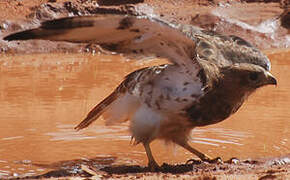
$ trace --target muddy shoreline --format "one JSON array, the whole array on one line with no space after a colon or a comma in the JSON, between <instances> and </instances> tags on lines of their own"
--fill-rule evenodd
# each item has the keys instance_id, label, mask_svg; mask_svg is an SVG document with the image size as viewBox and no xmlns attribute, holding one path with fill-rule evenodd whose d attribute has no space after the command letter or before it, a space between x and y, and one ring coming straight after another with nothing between
<instances>
[{"instance_id":1,"label":"muddy shoreline","mask_svg":"<svg viewBox=\"0 0 290 180\"><path fill-rule=\"evenodd\" d=\"M163 163L159 172L150 172L147 167L136 165L114 165L114 157L108 157L85 160L80 160L64 161L51 164L35 164L36 166L45 167L56 169L41 175L18 178L14 179L32 179L55 178L69 178L78 177L94 179L133 179L137 178L154 179L164 178L169 179L257 179L261 180L270 179L285 179L289 178L290 156L288 155L278 158L256 159L257 160L249 159L241 161L235 158L229 160L222 163L218 163L211 164L195 160L189 163L171 165ZM65 168L58 168L63 166L65 163Z\"/></svg>"},{"instance_id":2,"label":"muddy shoreline","mask_svg":"<svg viewBox=\"0 0 290 180\"><path fill-rule=\"evenodd\" d=\"M221 0L213 1L193 1L185 0L176 2L172 1L168 2L162 2L151 0L122 0L114 1L72 0L68 1L64 0L25 0L21 1L13 0L3 0L0 3L0 54L45 53L55 53L62 52L77 53L81 52L90 53L95 53L103 51L97 45L77 44L58 42L50 42L38 40L34 40L21 42L6 42L1 38L13 32L36 27L43 21L61 17L112 13L121 14L144 15L153 15L171 22L191 24L201 27L208 30L213 30L225 34L233 34L244 38L263 50L273 49L290 49L289 25L285 19L289 18L289 6L283 1L267 1L263 2L257 1L225 1ZM110 178L131 179L139 178L154 179L164 178L171 179L286 179L290 178L290 153L281 157L277 157L261 159L251 159L226 161L219 164L211 164L195 161L191 164L181 164L173 165L163 164L161 172L149 172L146 167L135 165L126 165L114 164L115 158L100 158L85 160L74 160L49 164L31 164L34 166L45 167L53 170L36 176L22 177L12 175L8 178L15 179L39 179L62 178L64 179L78 177L96 179L106 179Z\"/></svg>"},{"instance_id":3,"label":"muddy shoreline","mask_svg":"<svg viewBox=\"0 0 290 180\"><path fill-rule=\"evenodd\" d=\"M59 42L50 42L37 40L20 42L8 42L1 40L4 36L14 32L39 26L40 23L46 20L70 16L80 16L111 13L118 14L145 15L153 16L164 19L173 23L181 23L194 25L208 30L212 30L227 35L236 35L245 39L261 49L286 48L290 48L290 37L288 29L289 23L287 20L289 16L289 5L286 5L281 2L277 2L269 1L268 3L258 2L247 3L243 1L241 2L221 1L203 1L205 2L193 1L161 2L148 0L144 1L118 1L114 2L108 1L77 0L69 1L60 0L56 1L33 1L23 0L22 2L5 0L0 3L0 53L33 53L56 52L85 52L94 50L98 51L99 47L88 47L84 45Z\"/></svg>"}]
</instances>

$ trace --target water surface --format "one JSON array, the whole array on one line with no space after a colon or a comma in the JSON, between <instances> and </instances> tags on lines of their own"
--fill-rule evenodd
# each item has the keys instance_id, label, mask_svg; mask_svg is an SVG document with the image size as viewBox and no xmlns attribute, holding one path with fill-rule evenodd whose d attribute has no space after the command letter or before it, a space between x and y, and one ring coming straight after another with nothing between
<instances>
[{"instance_id":1,"label":"water surface","mask_svg":"<svg viewBox=\"0 0 290 180\"><path fill-rule=\"evenodd\" d=\"M146 165L147 161L145 153L141 145L134 146L130 145L130 137L127 131L127 124L122 124L118 126L108 127L104 126L104 120L100 118L96 123L85 130L77 132L73 129L86 115L88 111L105 97L121 82L123 77L130 72L144 66L149 66L157 62L143 62L129 61L123 57L110 55L68 54L35 54L33 55L0 55L0 178L12 175L28 175L44 173L52 168L50 164L77 159L89 159L99 157L117 157L116 164L135 164ZM278 87L271 86L260 89L254 93L237 113L222 123L201 128L196 128L193 132L191 145L212 157L221 156L224 160L234 156L242 159L247 158L273 157L289 153L290 147L289 143L290 131L289 125L290 113L290 83L289 79L290 75L290 50L266 51L271 60L273 74L278 78ZM182 163L195 156L180 148L175 148L171 145L166 145L158 140L152 144L153 153L160 164L164 162L171 163Z\"/></svg>"}]
</instances>

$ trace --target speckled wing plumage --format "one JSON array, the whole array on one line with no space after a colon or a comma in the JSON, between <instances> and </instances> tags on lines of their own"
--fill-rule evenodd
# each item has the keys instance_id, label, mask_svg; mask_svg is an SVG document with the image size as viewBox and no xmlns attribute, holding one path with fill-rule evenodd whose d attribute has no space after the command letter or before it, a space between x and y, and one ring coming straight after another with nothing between
<instances>
[{"instance_id":1,"label":"speckled wing plumage","mask_svg":"<svg viewBox=\"0 0 290 180\"><path fill-rule=\"evenodd\" d=\"M213 31L209 31L203 30L197 27L189 25L179 25L178 29L190 37L197 43L196 52L200 60L205 60L214 63L220 67L229 66L238 63L246 63L258 65L264 68L265 70L270 71L271 67L271 64L268 58L258 49L245 40L237 36L233 35L226 36Z\"/></svg>"},{"instance_id":2,"label":"speckled wing plumage","mask_svg":"<svg viewBox=\"0 0 290 180\"><path fill-rule=\"evenodd\" d=\"M227 66L236 63L249 63L259 65L269 71L270 69L270 62L266 56L262 54L259 50L246 41L239 37L232 35L228 36L222 35L212 31L206 31L194 26L169 23L159 19L142 16L102 15L94 16L72 17L43 22L39 28L34 29L21 32L10 35L4 38L6 40L48 39L47 40L76 42L89 43L95 43L99 44L104 48L116 52L123 53L127 56L135 58L146 58L163 57L168 58L168 60L177 64L186 64L190 70L194 62L189 60L197 55L201 59L210 61L220 66Z\"/></svg>"},{"instance_id":3,"label":"speckled wing plumage","mask_svg":"<svg viewBox=\"0 0 290 180\"><path fill-rule=\"evenodd\" d=\"M39 39L43 39L57 41L65 41L83 43L95 43L100 45L104 48L114 52L123 53L128 56L136 58L161 57L166 58L175 64L184 65L189 71L200 67L194 60L195 53L193 50L195 47L195 42L185 36L187 35L181 32L172 24L156 19L143 16L142 17L114 15L99 15L95 16L73 17L43 22L39 28L34 29L21 32L5 37L4 40L16 40Z\"/></svg>"}]
</instances>

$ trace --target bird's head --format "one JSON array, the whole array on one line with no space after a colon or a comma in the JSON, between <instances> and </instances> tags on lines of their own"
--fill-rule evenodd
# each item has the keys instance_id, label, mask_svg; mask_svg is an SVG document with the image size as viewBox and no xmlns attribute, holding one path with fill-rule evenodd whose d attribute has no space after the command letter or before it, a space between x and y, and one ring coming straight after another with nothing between
<instances>
[{"instance_id":1,"label":"bird's head","mask_svg":"<svg viewBox=\"0 0 290 180\"><path fill-rule=\"evenodd\" d=\"M254 90L260 87L267 85L277 85L277 81L273 75L268 71L262 67L258 65L246 63L239 63L223 68L222 69L223 78L225 82L226 83L230 85L235 86L240 89L249 90Z\"/></svg>"}]
</instances>

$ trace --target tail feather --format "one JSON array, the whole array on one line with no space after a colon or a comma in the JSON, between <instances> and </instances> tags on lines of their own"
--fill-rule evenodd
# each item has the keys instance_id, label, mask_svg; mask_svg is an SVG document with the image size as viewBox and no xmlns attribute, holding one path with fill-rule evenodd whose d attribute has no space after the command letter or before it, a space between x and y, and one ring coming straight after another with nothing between
<instances>
[{"instance_id":1,"label":"tail feather","mask_svg":"<svg viewBox=\"0 0 290 180\"><path fill-rule=\"evenodd\" d=\"M89 112L87 116L80 124L75 127L76 131L87 127L102 115L103 115L106 120L106 124L109 125L114 125L112 124L123 122L130 119L130 118L138 108L140 105L138 98L133 95L132 95L126 91L131 88L133 87L136 82L136 78L138 78L140 73L142 74L147 68L143 68L133 72L126 76L125 80L116 88L114 92L113 92L100 103L96 106Z\"/></svg>"},{"instance_id":2,"label":"tail feather","mask_svg":"<svg viewBox=\"0 0 290 180\"><path fill-rule=\"evenodd\" d=\"M97 105L90 111L85 119L79 124L74 128L77 130L79 130L87 127L97 119L98 119L101 114L105 111L105 109L121 94L116 90L112 93L101 102Z\"/></svg>"}]
</instances>

